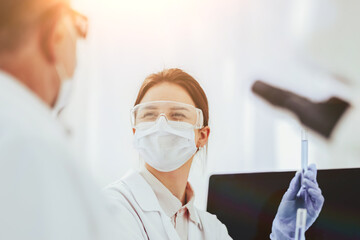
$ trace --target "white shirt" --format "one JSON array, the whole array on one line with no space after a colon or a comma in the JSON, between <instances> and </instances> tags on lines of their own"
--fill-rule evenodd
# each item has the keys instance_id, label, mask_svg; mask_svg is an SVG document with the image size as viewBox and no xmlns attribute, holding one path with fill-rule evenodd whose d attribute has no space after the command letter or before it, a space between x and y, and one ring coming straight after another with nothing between
<instances>
[{"instance_id":1,"label":"white shirt","mask_svg":"<svg viewBox=\"0 0 360 240\"><path fill-rule=\"evenodd\" d=\"M148 240L181 240L174 226L171 219L162 208L152 188L146 180L139 173L135 172L129 174L120 180L108 186L105 190L106 193L112 200L113 209L119 209L128 220L128 224L124 229L130 228L136 232L136 236ZM188 240L227 240L231 239L224 224L219 221L216 216L204 211L194 208L194 218L199 218L199 224L195 221L188 221ZM119 226L121 229L123 226Z\"/></svg>"},{"instance_id":2,"label":"white shirt","mask_svg":"<svg viewBox=\"0 0 360 240\"><path fill-rule=\"evenodd\" d=\"M190 184L187 183L185 194L186 198L186 204L183 206L181 201L170 192L158 179L145 168L140 173L149 184L153 190L158 200L161 207L167 216L171 218L171 221L181 240L188 240L188 230L189 220L196 224L200 226L200 220L197 215L194 204L195 198L193 190Z\"/></svg>"},{"instance_id":3,"label":"white shirt","mask_svg":"<svg viewBox=\"0 0 360 240\"><path fill-rule=\"evenodd\" d=\"M76 163L67 143L67 139L61 126L52 118L50 109L35 95L27 88L15 79L0 70L0 239L13 240L52 240L137 239L134 235L130 235L131 230L120 232L117 226L126 224L126 219L118 218L116 214L111 215L105 205L105 201L96 188L90 177L80 170Z\"/></svg>"}]
</instances>

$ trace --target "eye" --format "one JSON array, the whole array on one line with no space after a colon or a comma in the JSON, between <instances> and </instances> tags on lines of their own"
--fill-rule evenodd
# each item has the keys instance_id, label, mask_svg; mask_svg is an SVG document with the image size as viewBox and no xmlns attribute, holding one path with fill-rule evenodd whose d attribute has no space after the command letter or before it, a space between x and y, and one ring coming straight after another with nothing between
<instances>
[{"instance_id":1,"label":"eye","mask_svg":"<svg viewBox=\"0 0 360 240\"><path fill-rule=\"evenodd\" d=\"M152 118L156 116L156 113L154 112L145 112L144 115L143 113L141 118L144 118L142 119L147 118Z\"/></svg>"},{"instance_id":2,"label":"eye","mask_svg":"<svg viewBox=\"0 0 360 240\"><path fill-rule=\"evenodd\" d=\"M185 119L186 118L185 114L178 112L174 113L172 113L171 116L173 119Z\"/></svg>"}]
</instances>

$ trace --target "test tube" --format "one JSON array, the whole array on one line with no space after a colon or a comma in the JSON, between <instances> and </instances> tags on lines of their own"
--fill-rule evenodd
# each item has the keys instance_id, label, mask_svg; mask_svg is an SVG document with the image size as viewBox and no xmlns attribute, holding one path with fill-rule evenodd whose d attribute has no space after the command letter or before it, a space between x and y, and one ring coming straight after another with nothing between
<instances>
[{"instance_id":1,"label":"test tube","mask_svg":"<svg viewBox=\"0 0 360 240\"><path fill-rule=\"evenodd\" d=\"M301 166L303 175L307 170L308 164L308 140L307 131L304 129L302 129L301 134Z\"/></svg>"},{"instance_id":2,"label":"test tube","mask_svg":"<svg viewBox=\"0 0 360 240\"><path fill-rule=\"evenodd\" d=\"M297 211L296 222L295 239L296 240L305 240L306 223L307 211L306 209L300 208Z\"/></svg>"},{"instance_id":3,"label":"test tube","mask_svg":"<svg viewBox=\"0 0 360 240\"><path fill-rule=\"evenodd\" d=\"M308 140L307 131L304 129L302 129L301 132L301 169L302 173L301 182L301 187L298 193L297 192L297 197L300 197L302 191L304 190L302 186L303 186L303 176L307 170L308 164Z\"/></svg>"}]
</instances>

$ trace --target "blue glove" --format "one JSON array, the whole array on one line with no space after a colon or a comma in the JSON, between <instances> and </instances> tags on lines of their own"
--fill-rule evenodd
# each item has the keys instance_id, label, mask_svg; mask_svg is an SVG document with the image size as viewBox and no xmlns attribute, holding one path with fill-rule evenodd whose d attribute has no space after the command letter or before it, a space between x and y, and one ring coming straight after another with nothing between
<instances>
[{"instance_id":1,"label":"blue glove","mask_svg":"<svg viewBox=\"0 0 360 240\"><path fill-rule=\"evenodd\" d=\"M324 202L324 198L318 185L316 179L317 172L315 164L311 164L306 172L303 176L303 182L301 186L301 179L302 173L297 172L294 178L292 179L288 189L284 195L278 209L278 211L272 225L272 232L269 239L276 240L286 240L295 239L296 220L297 208L305 208L307 211L306 230L315 222L322 208ZM299 198L297 195L301 187L303 188L300 193Z\"/></svg>"}]
</instances>

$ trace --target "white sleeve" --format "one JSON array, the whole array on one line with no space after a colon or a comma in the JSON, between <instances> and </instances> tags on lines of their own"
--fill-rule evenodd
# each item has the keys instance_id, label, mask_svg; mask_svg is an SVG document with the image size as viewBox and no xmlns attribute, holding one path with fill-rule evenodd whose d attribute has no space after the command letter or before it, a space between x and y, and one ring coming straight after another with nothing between
<instances>
[{"instance_id":1,"label":"white sleeve","mask_svg":"<svg viewBox=\"0 0 360 240\"><path fill-rule=\"evenodd\" d=\"M74 239L78 240L107 239L132 239L130 233L118 231L116 227L118 223L107 211L104 200L89 177L77 168L72 155L65 144L58 142L52 142L48 140L25 137L12 137L14 138L0 141L0 239L18 240L22 239L33 240L55 240Z\"/></svg>"}]
</instances>

